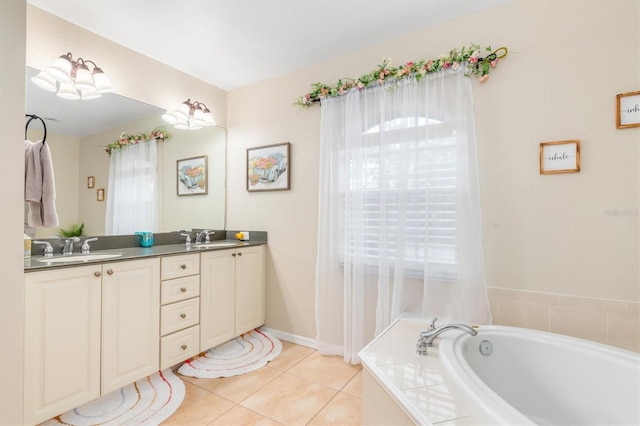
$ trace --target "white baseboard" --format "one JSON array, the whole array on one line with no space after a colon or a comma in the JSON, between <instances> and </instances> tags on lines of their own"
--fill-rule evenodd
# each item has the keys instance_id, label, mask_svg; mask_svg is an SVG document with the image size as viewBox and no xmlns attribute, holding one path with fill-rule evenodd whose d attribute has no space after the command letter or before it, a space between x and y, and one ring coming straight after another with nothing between
<instances>
[{"instance_id":1,"label":"white baseboard","mask_svg":"<svg viewBox=\"0 0 640 426\"><path fill-rule=\"evenodd\" d=\"M259 328L265 331L277 338L282 340L296 344L314 349L317 349L316 343L314 339L309 338L277 330L269 328L263 326Z\"/></svg>"}]
</instances>

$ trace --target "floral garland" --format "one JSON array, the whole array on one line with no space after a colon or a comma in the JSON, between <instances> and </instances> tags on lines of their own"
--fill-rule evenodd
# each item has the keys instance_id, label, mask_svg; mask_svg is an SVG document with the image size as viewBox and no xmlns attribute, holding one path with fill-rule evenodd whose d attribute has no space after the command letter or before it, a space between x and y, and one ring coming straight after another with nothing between
<instances>
[{"instance_id":1,"label":"floral garland","mask_svg":"<svg viewBox=\"0 0 640 426\"><path fill-rule=\"evenodd\" d=\"M490 46L484 49L488 52L492 52L481 58L480 46L472 43L459 49L452 49L448 55L442 54L437 59L429 60L412 61L398 67L391 67L391 62L389 58L383 58L383 63L379 64L377 69L354 79L340 79L333 87L319 82L312 85L312 91L295 100L294 105L302 107L308 107L324 98L340 96L353 88L361 90L373 85L382 85L388 80L393 79L400 80L409 76L414 76L418 80L430 73L449 68L456 70L467 63L467 76L474 75L478 76L481 83L489 78L490 69L496 67L500 59L506 56L508 51L506 47L501 47L493 52Z\"/></svg>"},{"instance_id":2,"label":"floral garland","mask_svg":"<svg viewBox=\"0 0 640 426\"><path fill-rule=\"evenodd\" d=\"M157 127L149 133L142 133L135 135L130 135L125 132L122 133L119 139L103 147L109 156L110 156L113 150L121 150L130 145L148 141L152 139L158 139L163 140L171 138L166 130L161 126Z\"/></svg>"}]
</instances>

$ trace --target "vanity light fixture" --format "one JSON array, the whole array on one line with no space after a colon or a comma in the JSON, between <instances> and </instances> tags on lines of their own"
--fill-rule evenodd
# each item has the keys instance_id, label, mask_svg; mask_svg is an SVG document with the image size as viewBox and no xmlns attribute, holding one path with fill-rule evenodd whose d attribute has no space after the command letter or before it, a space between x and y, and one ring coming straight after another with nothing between
<instances>
[{"instance_id":1,"label":"vanity light fixture","mask_svg":"<svg viewBox=\"0 0 640 426\"><path fill-rule=\"evenodd\" d=\"M93 61L80 58L74 60L70 52L65 55L58 57L51 66L31 79L34 84L43 89L52 92L57 92L57 96L66 99L70 99L74 100L81 99L85 100L98 98L104 93L115 91L102 69L97 66ZM92 66L91 70L88 64Z\"/></svg>"},{"instance_id":2,"label":"vanity light fixture","mask_svg":"<svg viewBox=\"0 0 640 426\"><path fill-rule=\"evenodd\" d=\"M187 99L175 110L171 111L167 110L162 116L163 120L168 123L174 125L175 128L192 130L199 129L203 127L216 125L214 120L212 114L205 104L197 101L191 101L191 99Z\"/></svg>"}]
</instances>

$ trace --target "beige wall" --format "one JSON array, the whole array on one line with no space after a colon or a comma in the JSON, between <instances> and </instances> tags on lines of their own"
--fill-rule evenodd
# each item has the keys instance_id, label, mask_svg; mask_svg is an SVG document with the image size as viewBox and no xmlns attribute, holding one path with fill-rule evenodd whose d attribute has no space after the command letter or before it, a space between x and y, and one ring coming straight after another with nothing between
<instances>
[{"instance_id":1,"label":"beige wall","mask_svg":"<svg viewBox=\"0 0 640 426\"><path fill-rule=\"evenodd\" d=\"M0 53L3 58L11 58L0 62L0 91L2 98L0 105L0 126L3 130L0 157L4 160L0 171L2 207L0 211L2 242L0 246L0 293L0 367L0 424L13 425L22 424L24 307L23 274L23 256L18 249L22 244L24 180L19 177L24 175L24 118L25 104L24 73L26 14L25 0L5 0L0 3Z\"/></svg>"},{"instance_id":2,"label":"beige wall","mask_svg":"<svg viewBox=\"0 0 640 426\"><path fill-rule=\"evenodd\" d=\"M633 320L638 324L637 310L640 294L638 259L639 155L640 128L615 129L615 94L640 90L640 66L637 55L640 50L639 2L635 0L592 0L538 1L516 0L507 5L335 59L293 73L229 92L228 99L228 228L244 227L269 231L269 251L267 277L267 326L306 337L314 337L314 282L317 233L319 106L304 111L290 105L316 81L331 83L340 78L368 73L386 56L396 64L421 58L430 58L470 42L509 47L509 53L485 84L473 81L480 167L483 232L488 286L495 288L600 300L609 299L632 302ZM246 147L290 141L292 145L292 190L272 193L246 193L243 165ZM538 159L540 142L580 138L582 142L582 171L574 174L540 175Z\"/></svg>"}]
</instances>

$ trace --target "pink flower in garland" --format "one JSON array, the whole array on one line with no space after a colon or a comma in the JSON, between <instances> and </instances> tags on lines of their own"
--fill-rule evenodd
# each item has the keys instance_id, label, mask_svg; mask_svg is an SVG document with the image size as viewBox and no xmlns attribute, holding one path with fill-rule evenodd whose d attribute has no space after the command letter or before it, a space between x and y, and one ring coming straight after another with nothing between
<instances>
[{"instance_id":1,"label":"pink flower in garland","mask_svg":"<svg viewBox=\"0 0 640 426\"><path fill-rule=\"evenodd\" d=\"M460 63L456 61L452 65L452 69L454 70L458 70L460 66Z\"/></svg>"},{"instance_id":2,"label":"pink flower in garland","mask_svg":"<svg viewBox=\"0 0 640 426\"><path fill-rule=\"evenodd\" d=\"M497 58L495 59L490 62L490 66L493 68L495 68L497 66L499 59Z\"/></svg>"},{"instance_id":3,"label":"pink flower in garland","mask_svg":"<svg viewBox=\"0 0 640 426\"><path fill-rule=\"evenodd\" d=\"M485 80L489 79L489 74L485 74L481 76L480 75L479 80L481 83L487 81Z\"/></svg>"}]
</instances>

